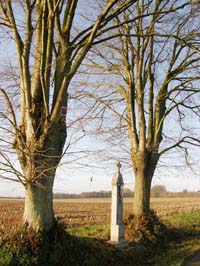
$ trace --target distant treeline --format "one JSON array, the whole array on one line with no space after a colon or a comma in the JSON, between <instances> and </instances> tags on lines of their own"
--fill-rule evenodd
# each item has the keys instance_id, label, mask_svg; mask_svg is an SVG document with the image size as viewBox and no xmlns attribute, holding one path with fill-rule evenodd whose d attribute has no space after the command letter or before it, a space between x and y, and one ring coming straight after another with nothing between
<instances>
[{"instance_id":1,"label":"distant treeline","mask_svg":"<svg viewBox=\"0 0 200 266\"><path fill-rule=\"evenodd\" d=\"M56 193L54 194L54 198L58 199L65 198L111 198L111 191L97 191L99 192L93 191L95 192L83 192L79 194L75 194L61 193ZM133 197L133 193L130 189L126 189L125 187L124 192L124 197Z\"/></svg>"},{"instance_id":2,"label":"distant treeline","mask_svg":"<svg viewBox=\"0 0 200 266\"><path fill-rule=\"evenodd\" d=\"M200 197L200 192L187 192L189 191L185 192L183 191L181 192L170 192L162 193L158 195L151 194L151 197L154 198L191 198Z\"/></svg>"},{"instance_id":3,"label":"distant treeline","mask_svg":"<svg viewBox=\"0 0 200 266\"><path fill-rule=\"evenodd\" d=\"M170 192L166 190L165 186L161 185L155 185L157 186L153 186L151 192L151 197L154 198L177 198L196 197L200 197L200 191L198 192L189 192L186 190L181 191L183 192ZM59 193L55 193L54 196L55 199L65 199L70 198L68 199L89 198L111 198L111 191L97 191L99 192L93 191L95 192L83 192L79 194ZM129 198L134 196L134 192L131 190L127 188L125 188L123 193L125 198Z\"/></svg>"},{"instance_id":4,"label":"distant treeline","mask_svg":"<svg viewBox=\"0 0 200 266\"><path fill-rule=\"evenodd\" d=\"M200 197L200 191L196 192L190 192L185 189L181 192L171 192L167 191L166 187L163 185L156 185L152 187L151 192L151 197L154 198L158 198L162 197L167 198L177 198L196 197Z\"/></svg>"}]
</instances>

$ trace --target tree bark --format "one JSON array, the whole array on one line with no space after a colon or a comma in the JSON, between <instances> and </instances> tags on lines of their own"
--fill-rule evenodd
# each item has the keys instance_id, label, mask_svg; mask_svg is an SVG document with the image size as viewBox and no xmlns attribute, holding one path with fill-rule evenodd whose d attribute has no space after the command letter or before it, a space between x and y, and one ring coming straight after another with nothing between
<instances>
[{"instance_id":1,"label":"tree bark","mask_svg":"<svg viewBox=\"0 0 200 266\"><path fill-rule=\"evenodd\" d=\"M135 176L134 200L133 209L134 215L140 217L149 214L150 210L150 202L151 184L154 173L159 157L159 156L157 152L151 153L153 152L146 150L143 152L138 152L133 155L132 156L133 167Z\"/></svg>"},{"instance_id":2,"label":"tree bark","mask_svg":"<svg viewBox=\"0 0 200 266\"><path fill-rule=\"evenodd\" d=\"M16 149L17 147L18 154L23 171L26 178L25 189L25 204L23 220L25 225L37 232L40 231L48 231L54 227L55 217L54 219L53 204L53 186L56 170L62 157L63 149L66 137L66 127L65 118L61 117L57 123L43 129L44 134L38 139L37 136L34 136L27 138L29 140L28 145L25 146L23 141L18 137Z\"/></svg>"},{"instance_id":3,"label":"tree bark","mask_svg":"<svg viewBox=\"0 0 200 266\"><path fill-rule=\"evenodd\" d=\"M54 227L54 220L53 203L53 195L52 190L53 186L53 182L50 180L48 183L51 183L45 188L41 188L36 185L29 185L26 187L25 204L23 220L24 218L24 224L25 224L30 228L37 232L40 231L47 231ZM48 182L46 180L45 183L46 183Z\"/></svg>"},{"instance_id":4,"label":"tree bark","mask_svg":"<svg viewBox=\"0 0 200 266\"><path fill-rule=\"evenodd\" d=\"M151 180L152 178L148 176L147 178L143 173L139 172L135 175L135 180L134 199L134 214L137 216L141 216L146 214L149 213L150 209L150 196L151 184Z\"/></svg>"}]
</instances>

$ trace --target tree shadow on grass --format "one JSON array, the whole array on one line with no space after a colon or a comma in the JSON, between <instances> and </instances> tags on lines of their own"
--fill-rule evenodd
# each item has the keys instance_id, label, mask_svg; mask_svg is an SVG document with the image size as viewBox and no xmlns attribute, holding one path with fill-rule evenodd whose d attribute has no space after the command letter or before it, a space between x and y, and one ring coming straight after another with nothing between
<instances>
[{"instance_id":1,"label":"tree shadow on grass","mask_svg":"<svg viewBox=\"0 0 200 266\"><path fill-rule=\"evenodd\" d=\"M154 255L146 259L145 265L151 266L183 266L188 259L188 257L192 256L195 252L200 246L200 229L198 228L193 228L191 225L191 228L176 228L174 227L168 228L168 231L165 242L162 247L158 250L156 251Z\"/></svg>"},{"instance_id":2,"label":"tree shadow on grass","mask_svg":"<svg viewBox=\"0 0 200 266\"><path fill-rule=\"evenodd\" d=\"M80 266L110 266L115 265L120 266L126 264L130 261L130 258L126 258L125 254L120 250L110 246L106 243L97 241L87 238L82 238L69 235L61 225L56 225L55 229L46 233L37 233L37 234L29 229L23 227L8 239L1 244L0 251L0 265L7 266Z\"/></svg>"},{"instance_id":3,"label":"tree shadow on grass","mask_svg":"<svg viewBox=\"0 0 200 266\"><path fill-rule=\"evenodd\" d=\"M174 266L182 264L176 264L177 257L179 259L184 259L186 255L184 244L191 242L200 235L200 230L190 229L192 230L182 230L174 228L170 228L164 242L157 245L155 245L149 242L139 242L122 249L110 245L106 242L84 237L79 237L68 234L64 228L59 225L52 231L47 234L36 234L30 230L23 228L20 230L8 240L4 242L0 248L0 265L7 266L80 266L148 266Z\"/></svg>"},{"instance_id":4,"label":"tree shadow on grass","mask_svg":"<svg viewBox=\"0 0 200 266\"><path fill-rule=\"evenodd\" d=\"M144 258L149 256L149 249L143 244L139 243L135 245L127 247L123 249L112 246L106 242L84 237L79 237L68 234L64 228L58 226L56 229L46 234L36 234L30 230L23 228L20 230L8 240L4 242L0 248L0 265L7 266L75 266L125 266L123 265L132 266L144 266Z\"/></svg>"}]
</instances>

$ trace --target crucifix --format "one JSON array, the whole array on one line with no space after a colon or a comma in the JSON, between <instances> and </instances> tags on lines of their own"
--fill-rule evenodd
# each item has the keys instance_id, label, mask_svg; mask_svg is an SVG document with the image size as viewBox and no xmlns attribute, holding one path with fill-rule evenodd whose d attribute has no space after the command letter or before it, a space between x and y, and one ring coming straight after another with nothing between
<instances>
[{"instance_id":1,"label":"crucifix","mask_svg":"<svg viewBox=\"0 0 200 266\"><path fill-rule=\"evenodd\" d=\"M118 173L120 173L121 165L120 161L119 163L118 161L117 164L116 163Z\"/></svg>"}]
</instances>

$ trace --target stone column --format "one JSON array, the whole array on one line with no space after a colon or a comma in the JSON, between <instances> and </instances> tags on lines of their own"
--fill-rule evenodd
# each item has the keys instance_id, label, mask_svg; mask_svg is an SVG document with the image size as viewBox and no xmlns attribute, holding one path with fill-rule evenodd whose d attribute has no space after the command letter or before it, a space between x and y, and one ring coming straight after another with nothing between
<instances>
[{"instance_id":1,"label":"stone column","mask_svg":"<svg viewBox=\"0 0 200 266\"><path fill-rule=\"evenodd\" d=\"M116 172L113 177L112 182L112 194L111 213L111 232L110 241L119 244L125 241L124 238L124 233L123 214L123 184L124 186L122 175L120 171L121 165L119 161L116 166Z\"/></svg>"}]
</instances>

